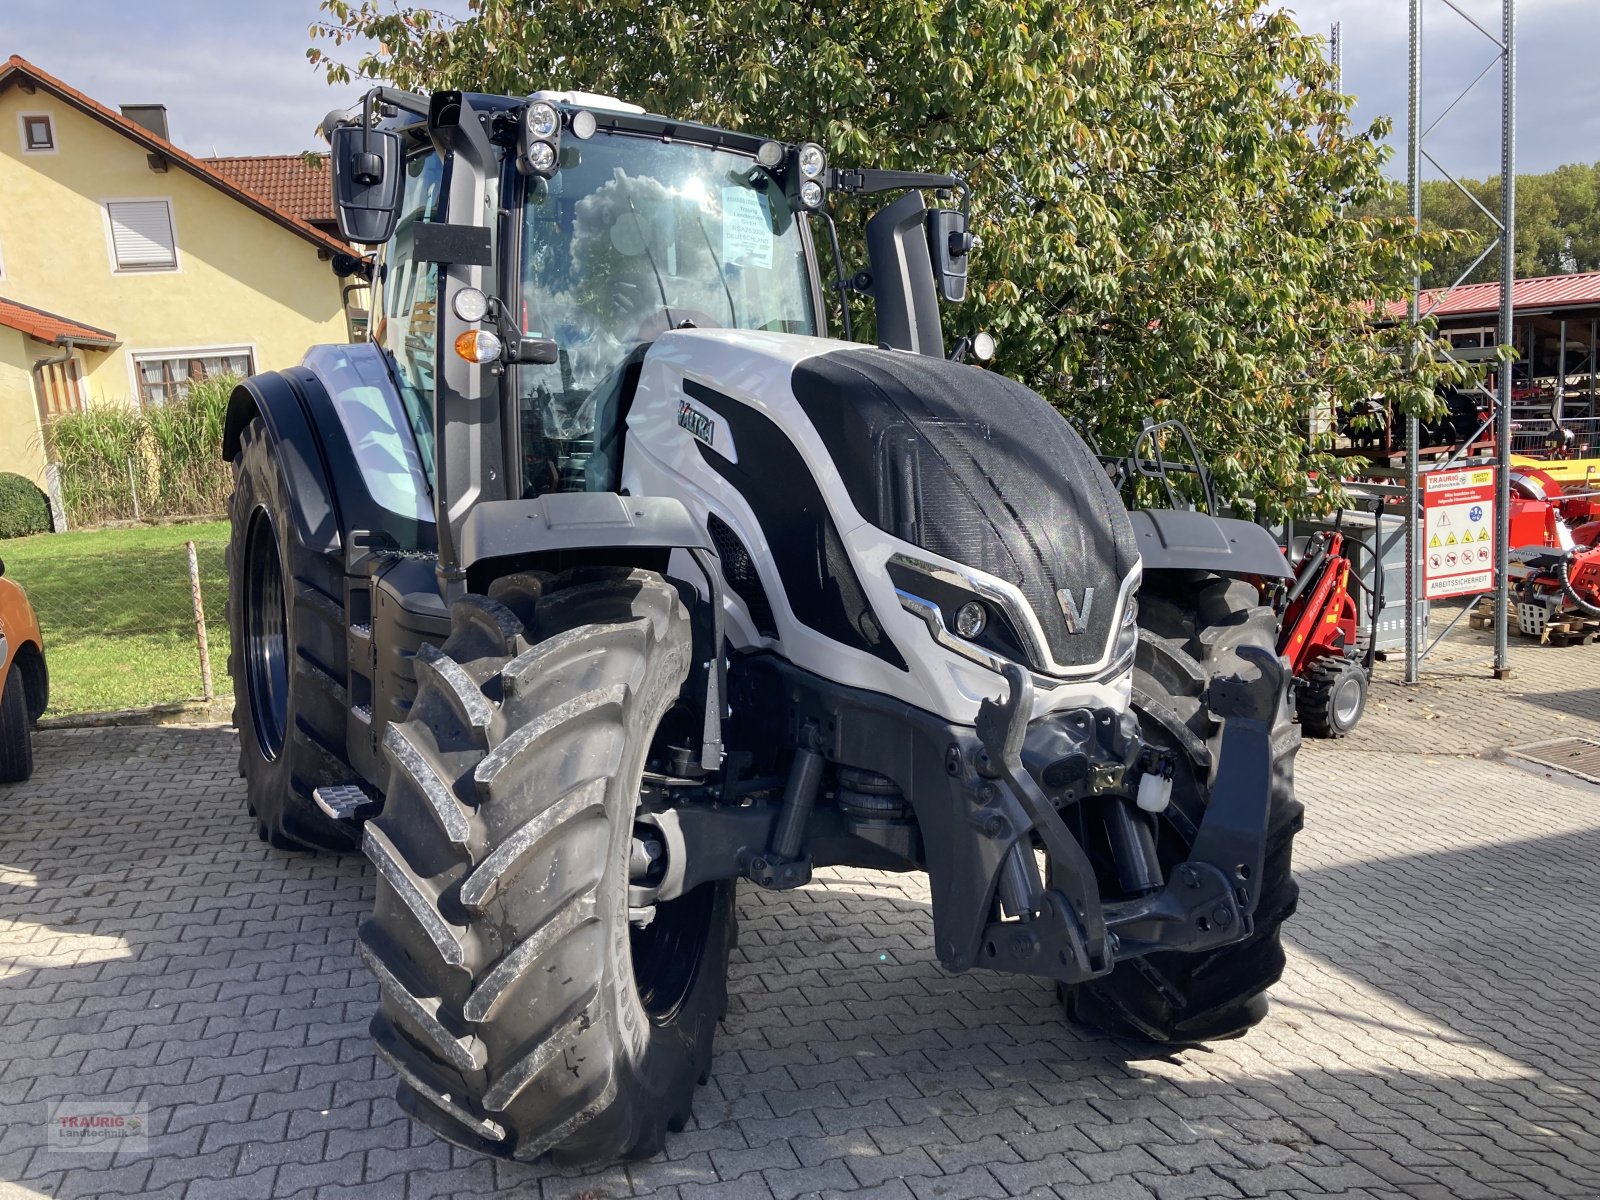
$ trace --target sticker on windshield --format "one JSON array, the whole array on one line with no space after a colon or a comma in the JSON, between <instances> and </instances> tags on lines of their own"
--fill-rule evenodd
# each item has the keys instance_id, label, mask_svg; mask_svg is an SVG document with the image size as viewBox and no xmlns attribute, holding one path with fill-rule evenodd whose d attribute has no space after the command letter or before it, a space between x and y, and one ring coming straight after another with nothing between
<instances>
[{"instance_id":1,"label":"sticker on windshield","mask_svg":"<svg viewBox=\"0 0 1600 1200\"><path fill-rule=\"evenodd\" d=\"M723 187L723 263L736 263L765 269L772 266L773 236L771 222L766 212L763 197L753 190L742 187Z\"/></svg>"}]
</instances>

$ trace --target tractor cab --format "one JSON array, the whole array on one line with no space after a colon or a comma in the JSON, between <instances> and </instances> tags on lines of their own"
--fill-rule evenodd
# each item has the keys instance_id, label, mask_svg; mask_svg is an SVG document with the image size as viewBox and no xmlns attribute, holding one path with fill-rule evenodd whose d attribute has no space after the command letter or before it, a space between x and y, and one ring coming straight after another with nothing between
<instances>
[{"instance_id":1,"label":"tractor cab","mask_svg":"<svg viewBox=\"0 0 1600 1200\"><path fill-rule=\"evenodd\" d=\"M965 209L926 209L919 188L966 195L959 176L831 168L815 143L791 144L648 114L632 104L584 93L539 93L525 101L444 91L428 98L378 87L358 111L333 113L323 125L332 145L333 187L342 234L375 249L373 340L387 351L436 510L442 573L456 561L461 515L475 502L619 490L622 434L645 350L668 330L715 329L820 336L826 332L825 285L818 267L817 238L826 239L836 267L835 289L865 291L875 303L882 345L943 356L938 300L963 298L969 237ZM893 190L908 193L867 222L869 269L845 283L837 235L826 207L830 191L861 194Z\"/></svg>"}]
</instances>

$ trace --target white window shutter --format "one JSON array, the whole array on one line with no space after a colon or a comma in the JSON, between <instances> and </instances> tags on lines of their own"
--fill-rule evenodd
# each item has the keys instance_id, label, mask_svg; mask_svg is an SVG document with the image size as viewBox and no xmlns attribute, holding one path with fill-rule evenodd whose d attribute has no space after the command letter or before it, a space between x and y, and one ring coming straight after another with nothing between
<instances>
[{"instance_id":1,"label":"white window shutter","mask_svg":"<svg viewBox=\"0 0 1600 1200\"><path fill-rule=\"evenodd\" d=\"M168 203L164 200L111 202L107 205L117 266L118 270L171 268L176 266L175 241Z\"/></svg>"}]
</instances>

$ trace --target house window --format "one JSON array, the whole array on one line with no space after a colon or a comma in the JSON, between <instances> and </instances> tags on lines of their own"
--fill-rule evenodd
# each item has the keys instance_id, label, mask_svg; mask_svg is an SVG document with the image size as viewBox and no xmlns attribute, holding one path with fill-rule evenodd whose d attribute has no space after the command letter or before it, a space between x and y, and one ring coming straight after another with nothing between
<instances>
[{"instance_id":1,"label":"house window","mask_svg":"<svg viewBox=\"0 0 1600 1200\"><path fill-rule=\"evenodd\" d=\"M81 361L72 357L65 362L50 364L38 369L36 374L38 397L41 416L46 420L59 415L84 411L87 407Z\"/></svg>"},{"instance_id":2,"label":"house window","mask_svg":"<svg viewBox=\"0 0 1600 1200\"><path fill-rule=\"evenodd\" d=\"M139 272L175 270L177 266L175 239L169 202L164 199L111 201L105 202L115 272Z\"/></svg>"},{"instance_id":3,"label":"house window","mask_svg":"<svg viewBox=\"0 0 1600 1200\"><path fill-rule=\"evenodd\" d=\"M254 373L253 353L247 348L214 348L202 350L133 355L141 405L145 406L160 405L182 398L194 382L221 375L247 376Z\"/></svg>"},{"instance_id":4,"label":"house window","mask_svg":"<svg viewBox=\"0 0 1600 1200\"><path fill-rule=\"evenodd\" d=\"M21 128L23 151L30 153L45 153L54 152L56 148L53 133L53 126L50 116L46 114L20 114L19 119Z\"/></svg>"}]
</instances>

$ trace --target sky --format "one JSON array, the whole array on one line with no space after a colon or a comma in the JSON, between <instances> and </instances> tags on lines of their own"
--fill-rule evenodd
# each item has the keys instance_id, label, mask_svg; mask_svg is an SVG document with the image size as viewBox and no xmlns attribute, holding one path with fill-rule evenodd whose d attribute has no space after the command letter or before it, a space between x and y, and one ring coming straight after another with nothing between
<instances>
[{"instance_id":1,"label":"sky","mask_svg":"<svg viewBox=\"0 0 1600 1200\"><path fill-rule=\"evenodd\" d=\"M305 58L309 25L320 13L313 0L74 0L68 22L60 0L0 0L0 58L16 52L104 103L155 102L167 104L172 137L179 146L200 155L289 153L318 146L313 130L326 111L355 102L356 89L331 89ZM1562 163L1600 160L1600 0L1519 0L1517 170L1522 173L1547 171ZM1272 0L1293 11L1305 29L1325 33L1334 19L1343 23L1345 88L1359 97L1355 117L1363 124L1384 113L1395 117L1393 173L1404 175L1408 0ZM1494 56L1495 47L1440 0L1424 0L1424 123L1431 121ZM1499 171L1499 75L1492 71L1428 138L1427 148L1452 174L1480 178ZM1456 0L1461 8L1495 33L1499 30L1501 0Z\"/></svg>"}]
</instances>

